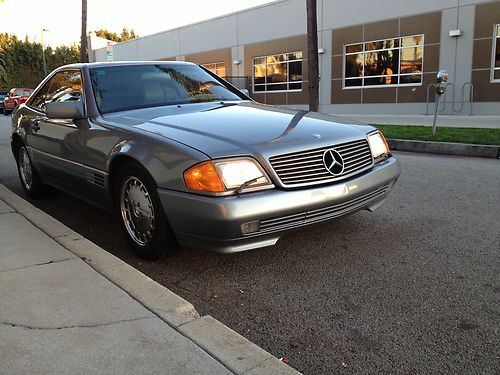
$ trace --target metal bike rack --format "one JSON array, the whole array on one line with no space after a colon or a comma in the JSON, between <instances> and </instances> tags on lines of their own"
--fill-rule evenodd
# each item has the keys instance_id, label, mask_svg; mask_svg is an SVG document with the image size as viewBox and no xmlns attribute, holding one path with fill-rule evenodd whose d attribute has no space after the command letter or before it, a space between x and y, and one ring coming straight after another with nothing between
<instances>
[{"instance_id":1,"label":"metal bike rack","mask_svg":"<svg viewBox=\"0 0 500 375\"><path fill-rule=\"evenodd\" d=\"M436 88L436 84L429 84L427 87L426 105L426 111L425 115L430 115L429 110L430 89L432 88Z\"/></svg>"},{"instance_id":2,"label":"metal bike rack","mask_svg":"<svg viewBox=\"0 0 500 375\"><path fill-rule=\"evenodd\" d=\"M442 114L446 109L448 103L451 103L451 112L449 113L453 114L454 105L455 87L453 83L446 83L445 87L445 91L443 97L442 106L438 113ZM447 101L448 94L449 90L449 87L451 87L451 102Z\"/></svg>"},{"instance_id":3,"label":"metal bike rack","mask_svg":"<svg viewBox=\"0 0 500 375\"><path fill-rule=\"evenodd\" d=\"M467 86L470 86L469 95L470 110L469 115L472 116L473 114L474 93L474 87L472 83L471 82L467 82L462 85L461 96L460 107L457 111L453 105L453 109L454 113L460 113L462 112L464 108L465 98L465 90Z\"/></svg>"},{"instance_id":4,"label":"metal bike rack","mask_svg":"<svg viewBox=\"0 0 500 375\"><path fill-rule=\"evenodd\" d=\"M454 84L452 83L446 83L445 88L445 93L444 91L443 99L440 104L441 108L439 109L439 113L443 113L446 109L448 103L450 103L451 102L447 101L448 89L450 86L452 89L452 99L451 104L452 108L451 112L453 115L454 99ZM430 89L432 88L436 89L437 84L429 84L427 87L426 109L426 115L429 115L430 93Z\"/></svg>"},{"instance_id":5,"label":"metal bike rack","mask_svg":"<svg viewBox=\"0 0 500 375\"><path fill-rule=\"evenodd\" d=\"M445 85L446 89L445 93L444 93L442 102L440 104L439 113L444 113L449 103L451 103L451 114L461 113L464 109L465 103L470 103L470 108L469 115L473 116L474 94L474 87L471 82L467 82L462 85L461 94L461 98L460 105L458 109L456 108L455 91L455 87L453 83L448 83ZM426 111L425 115L430 115L429 109L430 103L430 93L432 88L436 89L436 84L430 84L427 86L426 107ZM468 86L470 87L469 94L469 99L467 102L465 99L465 91ZM451 91L452 96L451 102L446 100L447 99L448 91ZM451 90L447 89L451 87Z\"/></svg>"}]
</instances>

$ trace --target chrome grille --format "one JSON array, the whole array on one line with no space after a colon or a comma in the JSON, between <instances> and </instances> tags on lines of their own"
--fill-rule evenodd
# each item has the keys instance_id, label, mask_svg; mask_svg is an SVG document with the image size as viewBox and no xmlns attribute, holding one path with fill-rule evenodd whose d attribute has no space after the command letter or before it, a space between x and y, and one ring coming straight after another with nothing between
<instances>
[{"instance_id":1,"label":"chrome grille","mask_svg":"<svg viewBox=\"0 0 500 375\"><path fill-rule=\"evenodd\" d=\"M385 185L373 191L350 200L349 201L326 207L281 217L261 220L260 227L260 232L267 232L290 228L297 227L338 217L360 209L367 206L371 203L383 197L387 190L389 185Z\"/></svg>"},{"instance_id":2,"label":"chrome grille","mask_svg":"<svg viewBox=\"0 0 500 375\"><path fill-rule=\"evenodd\" d=\"M270 163L283 185L287 187L317 184L345 178L361 172L369 168L373 165L373 160L367 139L356 141L305 151L276 156L269 158ZM339 176L333 176L326 168L323 162L323 154L330 149L334 149L341 155L344 161L344 170Z\"/></svg>"}]
</instances>

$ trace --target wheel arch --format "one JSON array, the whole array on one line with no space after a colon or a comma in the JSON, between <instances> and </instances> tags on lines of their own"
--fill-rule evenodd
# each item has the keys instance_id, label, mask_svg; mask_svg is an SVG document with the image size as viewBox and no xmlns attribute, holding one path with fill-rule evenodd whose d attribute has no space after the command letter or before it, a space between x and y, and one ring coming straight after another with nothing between
<instances>
[{"instance_id":1,"label":"wheel arch","mask_svg":"<svg viewBox=\"0 0 500 375\"><path fill-rule=\"evenodd\" d=\"M156 182L149 172L148 172L146 167L137 159L129 154L116 154L112 159L109 164L108 187L109 193L112 198L113 202L115 201L115 182L117 174L124 164L128 162L132 162L140 166L150 175L152 179Z\"/></svg>"},{"instance_id":2,"label":"wheel arch","mask_svg":"<svg viewBox=\"0 0 500 375\"><path fill-rule=\"evenodd\" d=\"M17 133L13 133L12 135L11 148L13 154L16 161L17 163L18 157L18 152L19 148L25 144L21 136Z\"/></svg>"}]
</instances>

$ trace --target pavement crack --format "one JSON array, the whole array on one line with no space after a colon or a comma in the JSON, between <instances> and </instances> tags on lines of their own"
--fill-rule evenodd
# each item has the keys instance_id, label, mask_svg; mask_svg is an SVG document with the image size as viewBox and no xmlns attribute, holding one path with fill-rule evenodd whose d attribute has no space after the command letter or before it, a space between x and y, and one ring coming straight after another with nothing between
<instances>
[{"instance_id":1,"label":"pavement crack","mask_svg":"<svg viewBox=\"0 0 500 375\"><path fill-rule=\"evenodd\" d=\"M3 270L0 270L0 273L6 272L13 271L21 270L33 267L46 265L58 263L76 259L75 257L70 257L72 258L66 258L62 259L52 260L45 262L34 264L29 265L20 267Z\"/></svg>"},{"instance_id":2,"label":"pavement crack","mask_svg":"<svg viewBox=\"0 0 500 375\"><path fill-rule=\"evenodd\" d=\"M143 318L128 319L116 321L105 323L87 324L66 326L56 327L51 327L33 326L6 321L7 322L0 322L0 325L13 327L16 328L22 328L30 330L47 330L47 331L68 329L81 328L93 328L104 327L123 323L139 321L144 320L156 319L158 317L141 317Z\"/></svg>"}]
</instances>

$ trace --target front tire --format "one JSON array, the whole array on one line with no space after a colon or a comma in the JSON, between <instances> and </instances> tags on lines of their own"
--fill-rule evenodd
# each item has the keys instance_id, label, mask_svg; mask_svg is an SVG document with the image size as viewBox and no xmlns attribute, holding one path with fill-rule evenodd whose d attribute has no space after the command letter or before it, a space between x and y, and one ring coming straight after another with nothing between
<instances>
[{"instance_id":1,"label":"front tire","mask_svg":"<svg viewBox=\"0 0 500 375\"><path fill-rule=\"evenodd\" d=\"M151 260L156 260L162 256L167 248L175 246L175 238L171 230L163 210L157 191L155 182L145 170L138 163L128 162L121 167L115 180L115 194L117 215L127 242L130 246L140 257Z\"/></svg>"},{"instance_id":2,"label":"front tire","mask_svg":"<svg viewBox=\"0 0 500 375\"><path fill-rule=\"evenodd\" d=\"M33 166L28 152L26 146L22 145L18 149L17 160L17 164L18 172L21 184L25 192L29 197L34 198L38 198L42 196L44 192L44 186L41 180L39 175Z\"/></svg>"}]
</instances>

